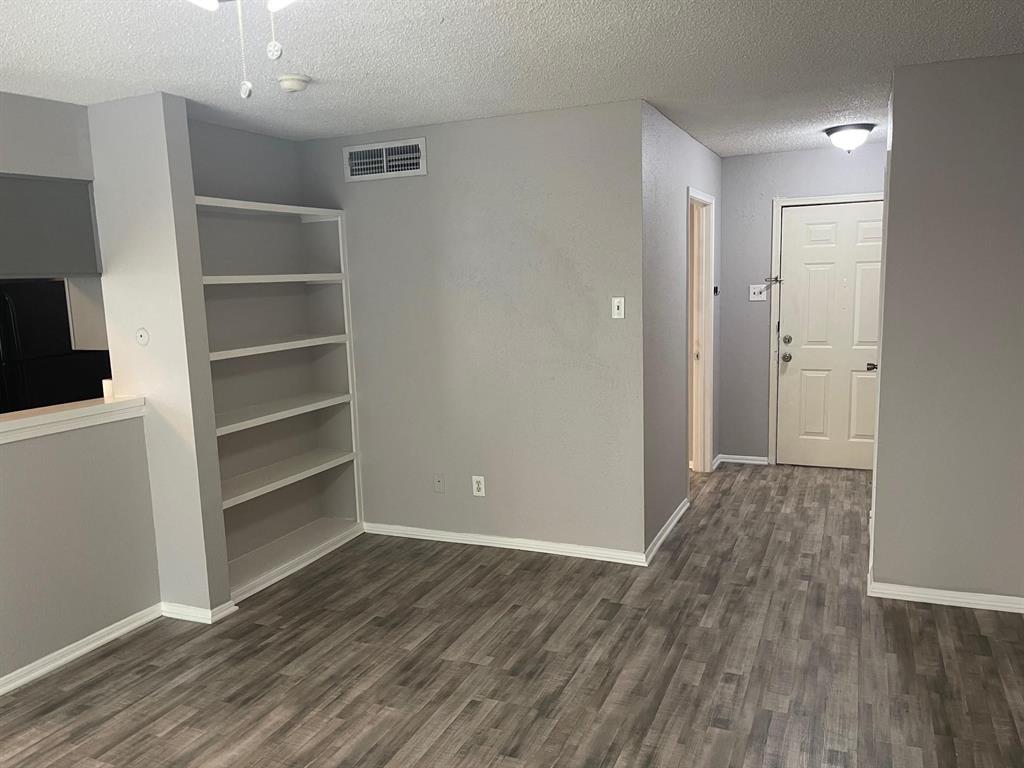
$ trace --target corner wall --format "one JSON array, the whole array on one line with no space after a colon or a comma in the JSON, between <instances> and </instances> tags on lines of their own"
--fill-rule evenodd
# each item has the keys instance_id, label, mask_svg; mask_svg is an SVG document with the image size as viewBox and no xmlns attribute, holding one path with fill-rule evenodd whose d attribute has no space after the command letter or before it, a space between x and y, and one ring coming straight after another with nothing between
<instances>
[{"instance_id":1,"label":"corner wall","mask_svg":"<svg viewBox=\"0 0 1024 768\"><path fill-rule=\"evenodd\" d=\"M748 284L762 283L771 270L772 205L775 197L802 197L883 191L885 144L871 142L849 155L833 148L724 158L722 165L723 186L721 272L719 306L720 311L718 369L720 403L717 454L764 457L768 456L770 302L748 302Z\"/></svg>"},{"instance_id":2,"label":"corner wall","mask_svg":"<svg viewBox=\"0 0 1024 768\"><path fill-rule=\"evenodd\" d=\"M1019 287L1024 284L1024 192L1021 183L1024 153L1019 136L1024 120L1024 54L900 68L895 72L892 107L892 139L885 266L873 549L874 582L962 592L1024 597L1024 409L1021 392L1024 370L1024 309Z\"/></svg>"},{"instance_id":3,"label":"corner wall","mask_svg":"<svg viewBox=\"0 0 1024 768\"><path fill-rule=\"evenodd\" d=\"M688 211L690 186L715 197L715 254L719 252L721 189L721 159L648 104L642 103L642 191L644 484L644 546L648 546L689 493L689 426L688 269Z\"/></svg>"},{"instance_id":4,"label":"corner wall","mask_svg":"<svg viewBox=\"0 0 1024 768\"><path fill-rule=\"evenodd\" d=\"M226 546L214 424L214 413L196 213L185 103L181 98L158 93L91 106L89 116L95 174L94 191L103 267L102 280L113 378L118 396L146 396L146 436L162 600L203 609L216 608L229 600ZM140 346L135 337L137 328L148 329L149 343Z\"/></svg>"},{"instance_id":5,"label":"corner wall","mask_svg":"<svg viewBox=\"0 0 1024 768\"><path fill-rule=\"evenodd\" d=\"M643 452L641 261L641 109L632 102L485 119L350 138L308 142L303 148L307 203L346 209L365 508L369 522L465 533L511 537L642 552ZM344 183L342 149L346 145L426 136L428 176ZM626 296L626 319L610 319L610 298ZM487 497L472 497L470 475L485 475ZM445 495L432 492L433 473L446 475Z\"/></svg>"}]
</instances>

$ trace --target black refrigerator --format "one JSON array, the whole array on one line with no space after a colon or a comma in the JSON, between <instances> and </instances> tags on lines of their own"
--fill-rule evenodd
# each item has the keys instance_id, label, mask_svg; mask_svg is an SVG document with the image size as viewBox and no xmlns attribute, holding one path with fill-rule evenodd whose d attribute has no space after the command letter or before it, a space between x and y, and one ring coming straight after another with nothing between
<instances>
[{"instance_id":1,"label":"black refrigerator","mask_svg":"<svg viewBox=\"0 0 1024 768\"><path fill-rule=\"evenodd\" d=\"M102 397L102 380L110 377L109 354L105 351L79 351L72 348L71 327L65 286L63 280L41 279L21 279L17 280L0 280L0 413Z\"/></svg>"}]
</instances>

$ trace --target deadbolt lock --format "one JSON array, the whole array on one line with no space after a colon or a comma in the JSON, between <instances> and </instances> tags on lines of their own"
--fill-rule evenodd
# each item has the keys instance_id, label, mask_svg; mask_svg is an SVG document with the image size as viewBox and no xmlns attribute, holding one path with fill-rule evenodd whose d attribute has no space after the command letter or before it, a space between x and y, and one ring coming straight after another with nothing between
<instances>
[{"instance_id":1,"label":"deadbolt lock","mask_svg":"<svg viewBox=\"0 0 1024 768\"><path fill-rule=\"evenodd\" d=\"M788 345L792 342L793 338L791 335L787 334L782 337L782 339L783 343Z\"/></svg>"},{"instance_id":2,"label":"deadbolt lock","mask_svg":"<svg viewBox=\"0 0 1024 768\"><path fill-rule=\"evenodd\" d=\"M791 353L787 352L784 352L781 357L782 361L787 363L791 362L791 361L793 357Z\"/></svg>"}]
</instances>

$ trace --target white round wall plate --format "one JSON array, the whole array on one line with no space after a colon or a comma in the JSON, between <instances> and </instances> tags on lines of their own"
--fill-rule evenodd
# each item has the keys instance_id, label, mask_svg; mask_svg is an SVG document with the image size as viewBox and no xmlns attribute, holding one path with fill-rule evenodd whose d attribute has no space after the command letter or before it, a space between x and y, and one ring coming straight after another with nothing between
<instances>
[{"instance_id":1,"label":"white round wall plate","mask_svg":"<svg viewBox=\"0 0 1024 768\"><path fill-rule=\"evenodd\" d=\"M282 56L283 50L283 46L277 40L272 40L267 45L266 51L267 55L270 60L277 60Z\"/></svg>"}]
</instances>

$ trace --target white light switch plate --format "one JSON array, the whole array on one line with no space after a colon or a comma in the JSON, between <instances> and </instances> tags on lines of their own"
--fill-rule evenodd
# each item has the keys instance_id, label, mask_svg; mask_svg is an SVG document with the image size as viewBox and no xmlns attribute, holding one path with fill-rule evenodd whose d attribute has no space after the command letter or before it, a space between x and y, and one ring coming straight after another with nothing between
<instances>
[{"instance_id":1,"label":"white light switch plate","mask_svg":"<svg viewBox=\"0 0 1024 768\"><path fill-rule=\"evenodd\" d=\"M624 319L625 315L624 301L624 297L618 296L620 297L612 297L612 319Z\"/></svg>"},{"instance_id":2,"label":"white light switch plate","mask_svg":"<svg viewBox=\"0 0 1024 768\"><path fill-rule=\"evenodd\" d=\"M749 284L749 301L753 302L756 301L767 301L767 285L763 283L761 284Z\"/></svg>"}]
</instances>

